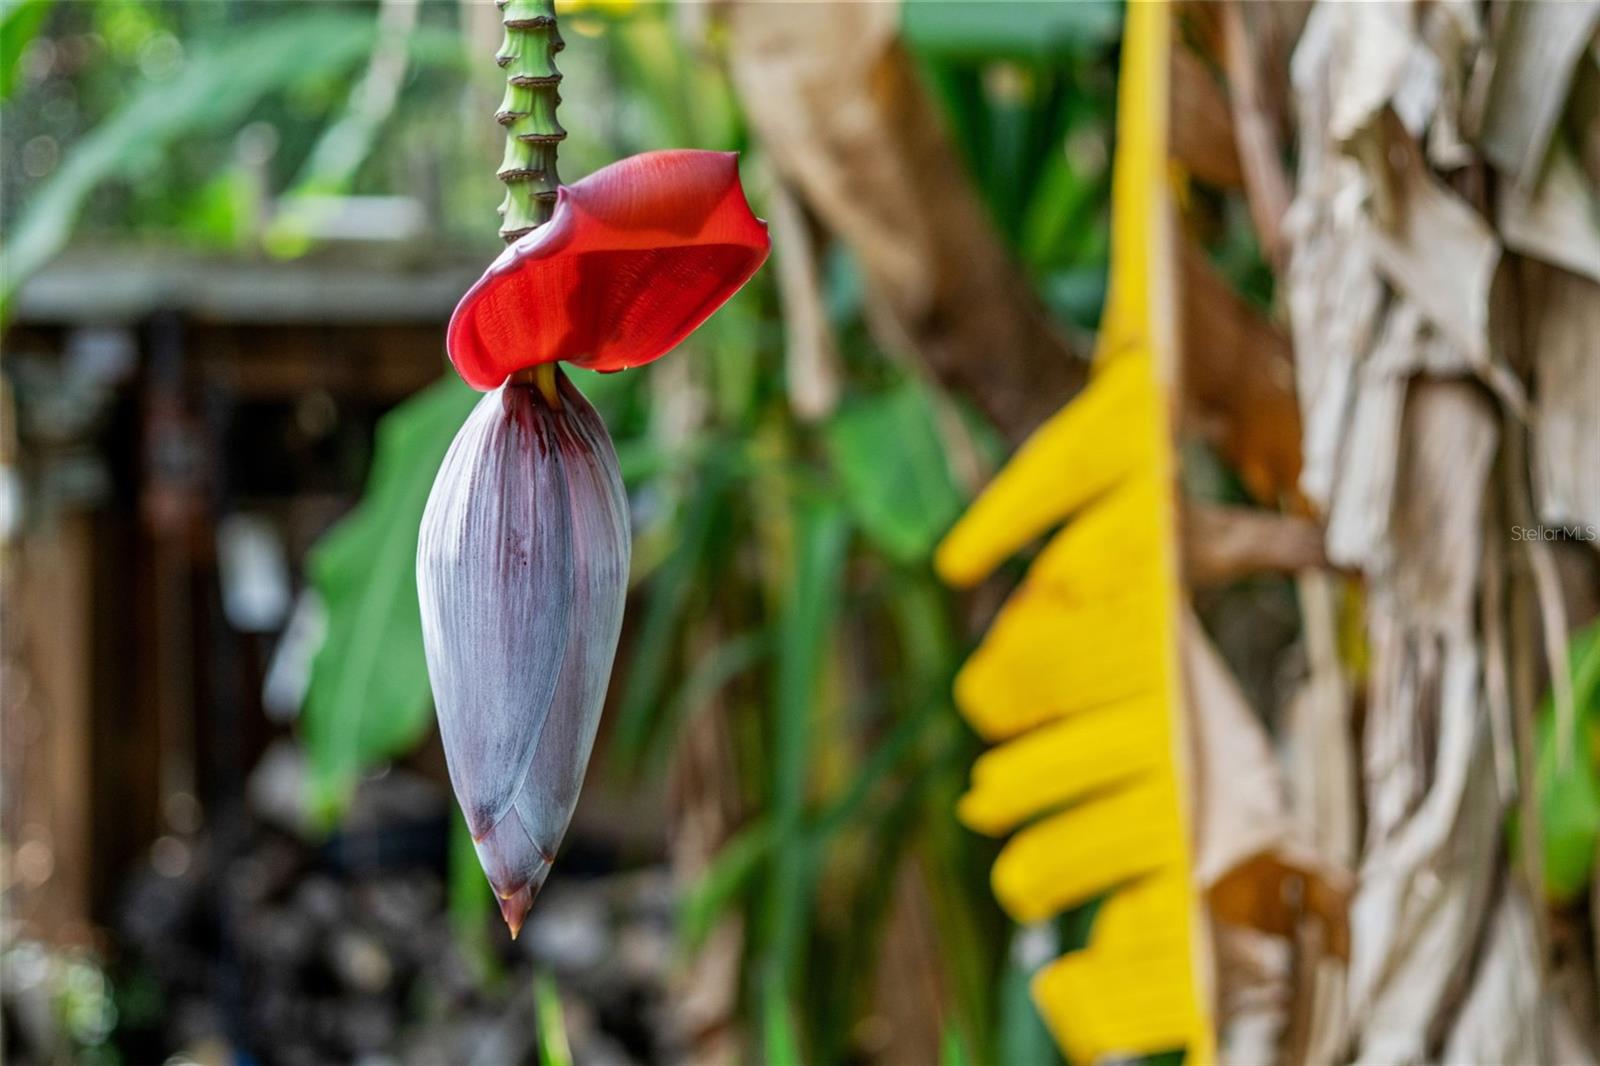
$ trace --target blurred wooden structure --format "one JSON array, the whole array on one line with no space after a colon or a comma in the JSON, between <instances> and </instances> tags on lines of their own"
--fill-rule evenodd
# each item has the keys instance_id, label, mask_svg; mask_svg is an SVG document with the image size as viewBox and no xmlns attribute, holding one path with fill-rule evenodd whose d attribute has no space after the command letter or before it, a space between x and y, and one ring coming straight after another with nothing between
<instances>
[{"instance_id":1,"label":"blurred wooden structure","mask_svg":"<svg viewBox=\"0 0 1600 1066\"><path fill-rule=\"evenodd\" d=\"M274 264L102 249L64 257L24 288L5 339L8 461L13 518L4 555L3 673L0 677L0 792L7 903L26 934L66 943L88 941L131 862L186 862L185 835L237 806L246 774L275 728L261 708L263 673L282 617L242 631L226 617L218 534L226 517L244 514L277 538L285 596L298 587L305 550L354 500L364 478L377 416L444 371L443 329L457 297L477 275L478 262L374 262L355 255Z\"/></svg>"}]
</instances>

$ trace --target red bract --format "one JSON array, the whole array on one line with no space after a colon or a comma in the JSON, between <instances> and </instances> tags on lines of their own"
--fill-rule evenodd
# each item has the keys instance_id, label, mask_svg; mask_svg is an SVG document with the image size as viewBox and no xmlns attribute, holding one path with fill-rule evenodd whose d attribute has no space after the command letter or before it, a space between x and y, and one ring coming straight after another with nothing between
<instances>
[{"instance_id":1,"label":"red bract","mask_svg":"<svg viewBox=\"0 0 1600 1066\"><path fill-rule=\"evenodd\" d=\"M593 370L614 371L649 363L672 349L738 290L763 263L771 246L764 223L752 214L740 185L735 153L676 150L647 153L622 160L560 190L552 220L509 246L462 299L450 322L447 343L453 364L466 382L481 390L495 389L513 373L539 364L562 361Z\"/></svg>"}]
</instances>

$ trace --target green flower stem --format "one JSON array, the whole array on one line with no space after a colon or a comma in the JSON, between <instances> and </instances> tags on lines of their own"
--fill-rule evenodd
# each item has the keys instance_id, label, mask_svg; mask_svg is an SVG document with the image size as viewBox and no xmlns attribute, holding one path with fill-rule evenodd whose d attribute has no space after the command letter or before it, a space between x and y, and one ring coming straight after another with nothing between
<instances>
[{"instance_id":1,"label":"green flower stem","mask_svg":"<svg viewBox=\"0 0 1600 1066\"><path fill-rule=\"evenodd\" d=\"M549 220L553 213L560 178L557 169L558 145L567 136L556 117L562 75L555 65L555 55L565 46L556 23L553 0L497 0L506 34L495 61L507 74L506 92L495 117L506 129L506 150L497 174L508 190L499 210L502 220L500 236L509 243Z\"/></svg>"}]
</instances>

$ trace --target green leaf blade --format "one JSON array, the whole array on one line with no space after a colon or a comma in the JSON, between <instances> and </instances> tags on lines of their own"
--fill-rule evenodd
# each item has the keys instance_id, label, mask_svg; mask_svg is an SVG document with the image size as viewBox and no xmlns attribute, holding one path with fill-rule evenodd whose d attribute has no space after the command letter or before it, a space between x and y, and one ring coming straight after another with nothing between
<instances>
[{"instance_id":1,"label":"green leaf blade","mask_svg":"<svg viewBox=\"0 0 1600 1066\"><path fill-rule=\"evenodd\" d=\"M302 735L311 771L313 810L324 820L333 818L343 807L360 774L373 765L407 750L423 737L431 721L428 679L422 649L421 623L415 584L415 561L420 520L433 479L454 436L478 395L451 375L396 407L380 424L372 473L361 505L316 546L310 559L310 580L327 613L327 636L313 663L302 719Z\"/></svg>"}]
</instances>

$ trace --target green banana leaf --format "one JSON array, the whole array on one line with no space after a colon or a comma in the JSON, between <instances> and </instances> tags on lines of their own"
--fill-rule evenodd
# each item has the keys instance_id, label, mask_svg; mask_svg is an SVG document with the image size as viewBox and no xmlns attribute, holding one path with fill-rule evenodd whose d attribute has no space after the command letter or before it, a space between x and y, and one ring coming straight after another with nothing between
<instances>
[{"instance_id":1,"label":"green banana leaf","mask_svg":"<svg viewBox=\"0 0 1600 1066\"><path fill-rule=\"evenodd\" d=\"M1581 894L1593 876L1600 835L1600 622L1576 633L1569 647L1574 708L1571 735L1561 737L1552 693L1547 695L1540 709L1535 782L1540 815L1545 891L1553 902L1570 902Z\"/></svg>"},{"instance_id":2,"label":"green banana leaf","mask_svg":"<svg viewBox=\"0 0 1600 1066\"><path fill-rule=\"evenodd\" d=\"M421 515L436 473L454 436L479 396L451 374L393 409L379 424L372 472L361 504L314 548L309 564L310 583L322 600L327 620L326 638L314 660L301 719L301 736L308 755L313 812L326 823L343 808L361 773L380 761L405 752L418 743L432 722L415 579L415 561Z\"/></svg>"},{"instance_id":3,"label":"green banana leaf","mask_svg":"<svg viewBox=\"0 0 1600 1066\"><path fill-rule=\"evenodd\" d=\"M912 563L926 559L938 538L959 513L965 501L952 476L925 386L909 381L886 392L851 403L832 419L824 431L825 446L854 520L879 549L897 562Z\"/></svg>"}]
</instances>

